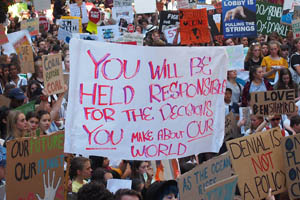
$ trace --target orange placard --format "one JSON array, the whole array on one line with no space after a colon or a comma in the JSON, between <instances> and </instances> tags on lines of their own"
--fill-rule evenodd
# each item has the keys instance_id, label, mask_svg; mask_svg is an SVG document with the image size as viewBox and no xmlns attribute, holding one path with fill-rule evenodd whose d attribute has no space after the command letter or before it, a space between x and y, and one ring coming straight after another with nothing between
<instances>
[{"instance_id":1,"label":"orange placard","mask_svg":"<svg viewBox=\"0 0 300 200\"><path fill-rule=\"evenodd\" d=\"M180 9L180 30L181 44L189 45L193 44L206 43L210 42L210 32L208 26L208 22L207 13L206 9Z\"/></svg>"}]
</instances>

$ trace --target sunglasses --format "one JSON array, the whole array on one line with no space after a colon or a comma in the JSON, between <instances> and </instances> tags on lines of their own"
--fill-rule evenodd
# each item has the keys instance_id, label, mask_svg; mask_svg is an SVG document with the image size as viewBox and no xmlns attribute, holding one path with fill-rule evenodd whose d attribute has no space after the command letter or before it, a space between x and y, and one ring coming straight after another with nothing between
<instances>
[{"instance_id":1,"label":"sunglasses","mask_svg":"<svg viewBox=\"0 0 300 200\"><path fill-rule=\"evenodd\" d=\"M277 121L282 119L278 118L274 118L270 120L272 121L276 121L277 119Z\"/></svg>"},{"instance_id":2,"label":"sunglasses","mask_svg":"<svg viewBox=\"0 0 300 200\"><path fill-rule=\"evenodd\" d=\"M254 42L250 45L252 46L256 45L260 45L260 43L258 42Z\"/></svg>"}]
</instances>

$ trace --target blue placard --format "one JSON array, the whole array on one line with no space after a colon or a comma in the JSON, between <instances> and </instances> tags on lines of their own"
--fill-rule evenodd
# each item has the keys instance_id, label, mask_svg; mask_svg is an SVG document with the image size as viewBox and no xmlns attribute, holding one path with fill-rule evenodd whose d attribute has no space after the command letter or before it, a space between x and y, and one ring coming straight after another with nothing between
<instances>
[{"instance_id":1,"label":"blue placard","mask_svg":"<svg viewBox=\"0 0 300 200\"><path fill-rule=\"evenodd\" d=\"M222 11L223 29L223 33L225 38L238 37L256 37L257 35L256 22L256 0L223 0L222 3Z\"/></svg>"}]
</instances>

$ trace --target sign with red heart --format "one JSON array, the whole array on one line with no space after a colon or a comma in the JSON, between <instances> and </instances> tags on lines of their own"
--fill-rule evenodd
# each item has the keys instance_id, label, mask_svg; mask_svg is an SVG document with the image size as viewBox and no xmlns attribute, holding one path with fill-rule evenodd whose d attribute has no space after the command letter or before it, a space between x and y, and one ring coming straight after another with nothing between
<instances>
[{"instance_id":1,"label":"sign with red heart","mask_svg":"<svg viewBox=\"0 0 300 200\"><path fill-rule=\"evenodd\" d=\"M99 22L100 18L100 12L98 8L92 8L89 13L89 20L95 24L97 24Z\"/></svg>"}]
</instances>

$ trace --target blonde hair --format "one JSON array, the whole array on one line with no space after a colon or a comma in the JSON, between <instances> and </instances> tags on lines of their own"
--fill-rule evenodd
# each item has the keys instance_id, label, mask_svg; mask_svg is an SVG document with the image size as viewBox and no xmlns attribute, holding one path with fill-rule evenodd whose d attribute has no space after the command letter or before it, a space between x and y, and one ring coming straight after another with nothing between
<instances>
[{"instance_id":1,"label":"blonde hair","mask_svg":"<svg viewBox=\"0 0 300 200\"><path fill-rule=\"evenodd\" d=\"M281 44L281 43L277 41L273 40L268 43L269 49L271 49L271 45L276 45L278 49L278 53L277 53L280 58L281 56L281 46L280 48Z\"/></svg>"},{"instance_id":2,"label":"blonde hair","mask_svg":"<svg viewBox=\"0 0 300 200\"><path fill-rule=\"evenodd\" d=\"M19 117L22 113L23 114L22 112L15 110L11 110L8 115L7 118L7 134L6 138L12 137L17 138L23 137L25 133L19 130L18 129L16 125Z\"/></svg>"}]
</instances>

